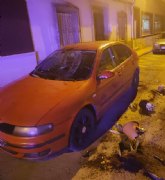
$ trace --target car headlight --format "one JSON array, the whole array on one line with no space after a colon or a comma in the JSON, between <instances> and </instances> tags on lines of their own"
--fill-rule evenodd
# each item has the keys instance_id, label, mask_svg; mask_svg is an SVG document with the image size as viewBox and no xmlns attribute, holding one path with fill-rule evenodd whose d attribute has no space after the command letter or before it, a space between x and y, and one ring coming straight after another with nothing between
<instances>
[{"instance_id":1,"label":"car headlight","mask_svg":"<svg viewBox=\"0 0 165 180\"><path fill-rule=\"evenodd\" d=\"M15 126L13 133L13 135L17 136L26 137L33 137L47 133L51 131L52 131L53 127L53 125L51 124L46 124L48 125L44 125L32 127L25 127Z\"/></svg>"}]
</instances>

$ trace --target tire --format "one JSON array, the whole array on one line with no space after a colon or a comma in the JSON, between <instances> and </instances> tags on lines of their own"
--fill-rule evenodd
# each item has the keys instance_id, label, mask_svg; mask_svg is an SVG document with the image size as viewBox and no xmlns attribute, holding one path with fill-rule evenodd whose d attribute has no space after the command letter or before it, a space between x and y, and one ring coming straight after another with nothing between
<instances>
[{"instance_id":1,"label":"tire","mask_svg":"<svg viewBox=\"0 0 165 180\"><path fill-rule=\"evenodd\" d=\"M153 54L159 54L157 52L153 50L153 52L152 50Z\"/></svg>"},{"instance_id":2,"label":"tire","mask_svg":"<svg viewBox=\"0 0 165 180\"><path fill-rule=\"evenodd\" d=\"M91 141L91 137L94 131L95 125L95 117L93 113L90 110L86 108L84 108L78 113L72 125L71 130L70 136L69 149L72 151L77 151L81 150L85 148L89 145Z\"/></svg>"},{"instance_id":3,"label":"tire","mask_svg":"<svg viewBox=\"0 0 165 180\"><path fill-rule=\"evenodd\" d=\"M137 69L134 74L132 82L132 86L131 84L132 88L132 101L133 101L137 94L138 87L139 83L139 69Z\"/></svg>"},{"instance_id":4,"label":"tire","mask_svg":"<svg viewBox=\"0 0 165 180\"><path fill-rule=\"evenodd\" d=\"M139 83L139 69L137 69L134 74L132 82L132 88L135 90L137 90Z\"/></svg>"}]
</instances>

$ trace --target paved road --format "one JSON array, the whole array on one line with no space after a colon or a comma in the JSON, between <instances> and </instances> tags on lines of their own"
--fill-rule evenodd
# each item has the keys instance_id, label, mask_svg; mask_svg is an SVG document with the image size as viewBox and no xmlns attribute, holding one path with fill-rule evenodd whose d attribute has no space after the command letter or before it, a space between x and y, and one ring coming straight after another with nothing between
<instances>
[{"instance_id":1,"label":"paved road","mask_svg":"<svg viewBox=\"0 0 165 180\"><path fill-rule=\"evenodd\" d=\"M75 153L71 153L65 154L51 160L43 162L33 162L21 160L13 158L8 155L3 153L4 152L0 152L0 180L39 180L46 180L44 179L51 180L70 180L76 173L80 167L81 156L81 152ZM141 56L139 61L141 69L141 73L140 80L142 81L144 77L145 79L150 76L152 75L154 84L165 84L165 78L161 78L165 75L165 55L154 55L152 53ZM151 83L150 78L148 78L148 85Z\"/></svg>"},{"instance_id":2,"label":"paved road","mask_svg":"<svg viewBox=\"0 0 165 180\"><path fill-rule=\"evenodd\" d=\"M145 80L146 82L147 80L148 85L151 84L155 85L160 84L165 84L165 55L154 55L151 53L145 55L140 57L139 63L141 71L140 81L141 80L142 82L144 78ZM151 82L150 78L151 80L150 76L152 76L152 82Z\"/></svg>"}]
</instances>

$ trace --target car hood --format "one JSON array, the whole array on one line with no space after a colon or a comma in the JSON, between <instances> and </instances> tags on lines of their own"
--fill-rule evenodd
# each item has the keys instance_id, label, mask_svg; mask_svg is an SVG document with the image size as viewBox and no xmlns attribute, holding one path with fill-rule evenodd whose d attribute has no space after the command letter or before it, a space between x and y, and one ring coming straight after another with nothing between
<instances>
[{"instance_id":1,"label":"car hood","mask_svg":"<svg viewBox=\"0 0 165 180\"><path fill-rule=\"evenodd\" d=\"M4 88L0 91L0 122L3 122L15 125L22 126L31 126L36 125L36 124L42 117L46 113L52 108L60 104L63 100L67 101L68 93L69 97L75 94L75 89L76 91L82 87L84 81L61 81L47 80L39 78L36 78L29 76L23 79L13 83Z\"/></svg>"}]
</instances>

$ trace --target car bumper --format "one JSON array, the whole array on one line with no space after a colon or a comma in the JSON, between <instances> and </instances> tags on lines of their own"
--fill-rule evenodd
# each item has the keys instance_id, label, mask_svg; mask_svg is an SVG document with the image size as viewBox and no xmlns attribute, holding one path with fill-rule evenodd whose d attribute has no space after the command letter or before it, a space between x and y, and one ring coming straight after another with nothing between
<instances>
[{"instance_id":1,"label":"car bumper","mask_svg":"<svg viewBox=\"0 0 165 180\"><path fill-rule=\"evenodd\" d=\"M14 157L19 158L31 160L40 160L45 159L49 157L53 154L58 153L62 150L66 148L68 146L69 136L69 130L65 127L69 127L69 123L63 123L63 124L56 127L54 131L46 135L38 136L39 137L27 138L17 137L3 133L0 132L0 149Z\"/></svg>"},{"instance_id":2,"label":"car bumper","mask_svg":"<svg viewBox=\"0 0 165 180\"><path fill-rule=\"evenodd\" d=\"M162 49L153 49L153 53L157 53L164 54L165 52L165 47L164 49L160 48Z\"/></svg>"}]
</instances>

